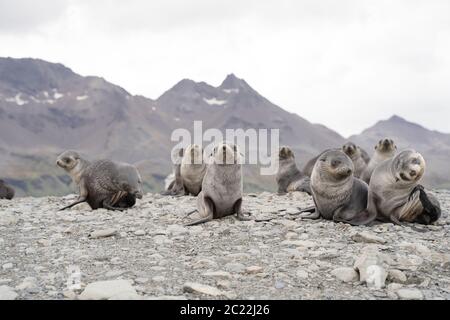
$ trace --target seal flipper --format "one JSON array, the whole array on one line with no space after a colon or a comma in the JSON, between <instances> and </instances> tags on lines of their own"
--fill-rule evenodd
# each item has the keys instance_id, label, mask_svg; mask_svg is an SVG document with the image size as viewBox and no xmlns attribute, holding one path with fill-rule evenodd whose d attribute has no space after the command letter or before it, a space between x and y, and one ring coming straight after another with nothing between
<instances>
[{"instance_id":1,"label":"seal flipper","mask_svg":"<svg viewBox=\"0 0 450 320\"><path fill-rule=\"evenodd\" d=\"M79 197L76 201L58 210L61 211L62 211L72 207L76 205L87 201L87 197Z\"/></svg>"},{"instance_id":2,"label":"seal flipper","mask_svg":"<svg viewBox=\"0 0 450 320\"><path fill-rule=\"evenodd\" d=\"M320 218L320 213L316 207L317 206L312 206L301 210L299 215L301 219L310 219L315 220Z\"/></svg>"},{"instance_id":3,"label":"seal flipper","mask_svg":"<svg viewBox=\"0 0 450 320\"><path fill-rule=\"evenodd\" d=\"M406 224L402 222L393 214L390 217L391 222L396 225L398 225L404 227L408 227L415 231L422 233L428 232L428 230L423 229L415 227L416 226Z\"/></svg>"},{"instance_id":4,"label":"seal flipper","mask_svg":"<svg viewBox=\"0 0 450 320\"><path fill-rule=\"evenodd\" d=\"M424 209L422 214L420 216L426 215L429 219L423 219L429 223L423 223L426 224L430 224L436 221L440 218L442 212L441 209L439 201L433 196L431 194L429 195L428 196L424 189L420 189L420 194L419 198Z\"/></svg>"},{"instance_id":5,"label":"seal flipper","mask_svg":"<svg viewBox=\"0 0 450 320\"><path fill-rule=\"evenodd\" d=\"M365 225L366 225L372 222L376 219L376 214L371 213L367 210L362 210L364 211L358 212L357 213L346 211L345 213L344 211L336 212L334 216L333 217L333 221L336 222L340 222L347 223L354 226ZM351 219L345 217L350 214L354 216Z\"/></svg>"},{"instance_id":6,"label":"seal flipper","mask_svg":"<svg viewBox=\"0 0 450 320\"><path fill-rule=\"evenodd\" d=\"M198 211L202 217L198 219L188 223L184 224L184 226L191 226L200 224L213 220L214 217L215 207L213 200L209 197L208 196L204 196L202 192L198 196L203 198L198 199L199 206ZM203 206L200 205L203 204Z\"/></svg>"},{"instance_id":7,"label":"seal flipper","mask_svg":"<svg viewBox=\"0 0 450 320\"><path fill-rule=\"evenodd\" d=\"M79 185L79 192L80 194L77 200L71 204L60 209L58 210L61 211L62 211L72 207L76 205L87 201L88 199L88 189L87 189L84 181L86 180L82 179L81 178Z\"/></svg>"},{"instance_id":8,"label":"seal flipper","mask_svg":"<svg viewBox=\"0 0 450 320\"><path fill-rule=\"evenodd\" d=\"M235 202L235 203L233 207L233 211L237 214L237 219L241 221L248 221L253 220L245 216L242 210L242 197Z\"/></svg>"},{"instance_id":9,"label":"seal flipper","mask_svg":"<svg viewBox=\"0 0 450 320\"><path fill-rule=\"evenodd\" d=\"M359 179L355 178L354 179L352 194L348 203L344 206L336 210L333 215L333 221L338 222L342 222L357 226L358 225L366 225L370 223L375 220L377 216L376 213L371 211L372 210L367 210L368 198L368 187L366 183Z\"/></svg>"}]
</instances>

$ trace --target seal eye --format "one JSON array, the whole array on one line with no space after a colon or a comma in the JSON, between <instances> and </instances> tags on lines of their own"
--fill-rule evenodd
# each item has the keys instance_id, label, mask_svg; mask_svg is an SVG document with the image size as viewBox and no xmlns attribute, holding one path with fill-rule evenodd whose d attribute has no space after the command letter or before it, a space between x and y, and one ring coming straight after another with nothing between
<instances>
[{"instance_id":1,"label":"seal eye","mask_svg":"<svg viewBox=\"0 0 450 320\"><path fill-rule=\"evenodd\" d=\"M71 159L67 157L66 157L62 159L64 161L62 162L69 163L71 162Z\"/></svg>"},{"instance_id":2,"label":"seal eye","mask_svg":"<svg viewBox=\"0 0 450 320\"><path fill-rule=\"evenodd\" d=\"M420 163L419 159L415 158L413 159L412 159L411 163L415 165L419 165Z\"/></svg>"}]
</instances>

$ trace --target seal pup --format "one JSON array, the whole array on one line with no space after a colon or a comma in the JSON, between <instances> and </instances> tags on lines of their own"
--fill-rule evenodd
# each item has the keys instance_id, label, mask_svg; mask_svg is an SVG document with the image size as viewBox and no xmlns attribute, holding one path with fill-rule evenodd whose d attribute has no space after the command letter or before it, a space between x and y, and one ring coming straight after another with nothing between
<instances>
[{"instance_id":1,"label":"seal pup","mask_svg":"<svg viewBox=\"0 0 450 320\"><path fill-rule=\"evenodd\" d=\"M68 150L62 153L57 159L56 163L68 173L79 188L79 196L76 201L60 210L64 210L80 203L87 202L92 209L104 208L111 210L122 210L134 206L137 198L141 199L143 195L141 187L142 183L140 175L138 171L134 166L127 164L114 162L110 160L98 160L91 163L80 156L77 152Z\"/></svg>"},{"instance_id":2,"label":"seal pup","mask_svg":"<svg viewBox=\"0 0 450 320\"><path fill-rule=\"evenodd\" d=\"M354 166L352 161L342 150L328 150L320 155L314 167L311 178L311 188L315 205L314 207L301 210L301 218L316 219L320 217L337 222L342 222L354 225L363 225L371 222L377 217L367 213L368 187L366 183L353 176Z\"/></svg>"},{"instance_id":3,"label":"seal pup","mask_svg":"<svg viewBox=\"0 0 450 320\"><path fill-rule=\"evenodd\" d=\"M422 185L419 184L425 172L426 164L423 156L419 153L412 149L408 149L401 152L391 159L383 162L374 170L369 186L368 209L369 213L377 215L378 220L402 225L402 222L416 222L422 224L430 224L438 220L441 215L441 208L437 199L432 195L427 193Z\"/></svg>"},{"instance_id":4,"label":"seal pup","mask_svg":"<svg viewBox=\"0 0 450 320\"><path fill-rule=\"evenodd\" d=\"M9 200L13 199L14 195L15 195L15 191L13 188L6 184L6 183L4 180L0 179L0 199L5 199Z\"/></svg>"},{"instance_id":5,"label":"seal pup","mask_svg":"<svg viewBox=\"0 0 450 320\"><path fill-rule=\"evenodd\" d=\"M367 166L361 177L363 181L369 184L373 172L378 165L384 161L390 159L395 156L397 147L392 139L386 138L379 141L375 148L375 152Z\"/></svg>"},{"instance_id":6,"label":"seal pup","mask_svg":"<svg viewBox=\"0 0 450 320\"><path fill-rule=\"evenodd\" d=\"M180 170L181 178L184 186L185 194L190 194L196 197L200 192L202 188L202 182L206 172L206 165L203 159L203 150L200 146L195 144L190 144L185 150L184 155L182 159Z\"/></svg>"},{"instance_id":7,"label":"seal pup","mask_svg":"<svg viewBox=\"0 0 450 320\"><path fill-rule=\"evenodd\" d=\"M184 153L184 149L180 147L179 149L175 149L172 153L173 173L171 174L173 177L168 184L167 189L160 194L165 195L170 195L174 196L179 195L184 195L185 191L183 181L181 175L181 163Z\"/></svg>"},{"instance_id":8,"label":"seal pup","mask_svg":"<svg viewBox=\"0 0 450 320\"><path fill-rule=\"evenodd\" d=\"M293 152L290 148L286 146L282 146L279 151L278 158L279 163L278 170L276 176L276 180L278 187L278 194L284 194L288 192L297 191L305 192L311 195L310 182L310 178L303 174L298 168L295 161L295 157Z\"/></svg>"},{"instance_id":9,"label":"seal pup","mask_svg":"<svg viewBox=\"0 0 450 320\"><path fill-rule=\"evenodd\" d=\"M236 144L223 142L215 146L210 157L202 184L202 189L197 198L197 208L200 218L186 224L186 226L196 225L216 219L231 215L236 213L239 220L248 220L244 215L242 211L242 200L243 186L241 156Z\"/></svg>"},{"instance_id":10,"label":"seal pup","mask_svg":"<svg viewBox=\"0 0 450 320\"><path fill-rule=\"evenodd\" d=\"M361 149L353 143L352 142L348 142L342 146L342 149L345 154L352 160L354 167L354 177L359 178L361 177L367 167L367 164L363 157Z\"/></svg>"}]
</instances>

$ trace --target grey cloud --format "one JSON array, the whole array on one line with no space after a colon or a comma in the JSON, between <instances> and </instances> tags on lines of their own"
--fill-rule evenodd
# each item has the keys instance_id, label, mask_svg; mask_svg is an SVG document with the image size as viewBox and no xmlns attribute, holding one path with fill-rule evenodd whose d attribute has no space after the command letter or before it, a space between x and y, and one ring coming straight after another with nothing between
<instances>
[{"instance_id":1,"label":"grey cloud","mask_svg":"<svg viewBox=\"0 0 450 320\"><path fill-rule=\"evenodd\" d=\"M24 33L36 31L36 28L49 23L61 17L67 8L70 0L45 0L41 1L25 0L0 0L0 33Z\"/></svg>"}]
</instances>

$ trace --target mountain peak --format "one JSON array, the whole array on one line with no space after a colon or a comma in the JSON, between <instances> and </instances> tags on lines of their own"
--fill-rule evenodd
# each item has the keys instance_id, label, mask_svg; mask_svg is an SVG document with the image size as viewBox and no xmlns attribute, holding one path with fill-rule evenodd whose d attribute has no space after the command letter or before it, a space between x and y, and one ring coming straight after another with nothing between
<instances>
[{"instance_id":1,"label":"mountain peak","mask_svg":"<svg viewBox=\"0 0 450 320\"><path fill-rule=\"evenodd\" d=\"M220 86L221 89L251 89L249 85L247 84L245 80L239 78L233 73L232 73L228 75L227 76Z\"/></svg>"},{"instance_id":2,"label":"mountain peak","mask_svg":"<svg viewBox=\"0 0 450 320\"><path fill-rule=\"evenodd\" d=\"M386 121L391 122L403 122L401 123L407 122L407 120L397 115L394 115L391 117Z\"/></svg>"}]
</instances>

